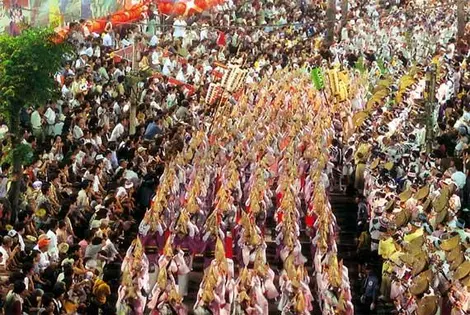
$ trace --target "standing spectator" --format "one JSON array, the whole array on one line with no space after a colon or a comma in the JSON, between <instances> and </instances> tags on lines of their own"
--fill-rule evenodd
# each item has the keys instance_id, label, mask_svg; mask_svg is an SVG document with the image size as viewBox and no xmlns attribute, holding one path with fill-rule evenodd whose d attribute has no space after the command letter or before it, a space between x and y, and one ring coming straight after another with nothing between
<instances>
[{"instance_id":1,"label":"standing spectator","mask_svg":"<svg viewBox=\"0 0 470 315\"><path fill-rule=\"evenodd\" d=\"M23 315L23 305L24 301L22 296L26 289L26 286L24 282L18 279L14 284L13 289L9 291L6 297L4 308L5 314L12 315Z\"/></svg>"},{"instance_id":2,"label":"standing spectator","mask_svg":"<svg viewBox=\"0 0 470 315\"><path fill-rule=\"evenodd\" d=\"M363 288L363 294L361 297L361 303L365 305L367 313L372 313L375 309L378 296L379 288L379 280L371 266L367 266L366 269L367 273L367 277L364 281Z\"/></svg>"},{"instance_id":3,"label":"standing spectator","mask_svg":"<svg viewBox=\"0 0 470 315\"><path fill-rule=\"evenodd\" d=\"M368 209L365 198L363 195L358 195L360 196L357 196L355 201L356 201L358 209L357 212L357 235L358 235L368 226L369 220L369 216Z\"/></svg>"}]
</instances>

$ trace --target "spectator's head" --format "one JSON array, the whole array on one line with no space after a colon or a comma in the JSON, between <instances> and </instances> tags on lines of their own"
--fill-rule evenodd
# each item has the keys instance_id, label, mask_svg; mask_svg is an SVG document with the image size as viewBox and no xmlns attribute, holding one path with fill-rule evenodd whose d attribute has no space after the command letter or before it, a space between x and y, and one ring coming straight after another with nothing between
<instances>
[{"instance_id":1,"label":"spectator's head","mask_svg":"<svg viewBox=\"0 0 470 315\"><path fill-rule=\"evenodd\" d=\"M16 280L14 284L13 292L17 294L22 295L26 289L26 286L24 282L20 280Z\"/></svg>"},{"instance_id":2,"label":"spectator's head","mask_svg":"<svg viewBox=\"0 0 470 315\"><path fill-rule=\"evenodd\" d=\"M23 235L25 231L25 226L24 222L20 221L15 224L15 228L14 228L17 233L21 235Z\"/></svg>"},{"instance_id":3,"label":"spectator's head","mask_svg":"<svg viewBox=\"0 0 470 315\"><path fill-rule=\"evenodd\" d=\"M47 292L42 296L41 301L42 306L45 310L44 311L45 314L53 314L55 309L55 305L53 299L54 299L54 295L51 293Z\"/></svg>"},{"instance_id":4,"label":"spectator's head","mask_svg":"<svg viewBox=\"0 0 470 315\"><path fill-rule=\"evenodd\" d=\"M43 253L48 251L49 247L50 241L48 238L44 238L38 241L38 246L39 250Z\"/></svg>"},{"instance_id":5,"label":"spectator's head","mask_svg":"<svg viewBox=\"0 0 470 315\"><path fill-rule=\"evenodd\" d=\"M51 219L50 220L49 225L49 229L53 231L57 229L58 221L57 219L53 218Z\"/></svg>"},{"instance_id":6,"label":"spectator's head","mask_svg":"<svg viewBox=\"0 0 470 315\"><path fill-rule=\"evenodd\" d=\"M23 264L22 269L23 274L26 276L32 275L34 272L34 266L32 262L31 262L28 261Z\"/></svg>"},{"instance_id":7,"label":"spectator's head","mask_svg":"<svg viewBox=\"0 0 470 315\"><path fill-rule=\"evenodd\" d=\"M2 246L5 248L10 248L12 245L13 241L11 237L9 236L4 236L2 242Z\"/></svg>"}]
</instances>

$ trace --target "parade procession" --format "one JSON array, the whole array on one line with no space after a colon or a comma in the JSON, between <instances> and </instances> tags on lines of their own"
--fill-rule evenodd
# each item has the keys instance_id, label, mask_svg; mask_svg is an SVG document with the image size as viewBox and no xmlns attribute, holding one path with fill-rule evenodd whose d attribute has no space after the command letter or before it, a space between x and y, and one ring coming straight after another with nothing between
<instances>
[{"instance_id":1,"label":"parade procession","mask_svg":"<svg viewBox=\"0 0 470 315\"><path fill-rule=\"evenodd\" d=\"M405 1L317 0L185 0L56 2L3 1L0 13L0 253L0 314L237 315L317 315L389 314L410 315L470 315L470 179L470 5L464 0Z\"/></svg>"}]
</instances>

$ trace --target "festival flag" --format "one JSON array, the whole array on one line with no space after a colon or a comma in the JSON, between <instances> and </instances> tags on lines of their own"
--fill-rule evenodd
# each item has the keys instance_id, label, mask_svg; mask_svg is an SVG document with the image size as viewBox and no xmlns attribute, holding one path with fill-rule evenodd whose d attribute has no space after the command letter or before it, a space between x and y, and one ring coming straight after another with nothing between
<instances>
[{"instance_id":1,"label":"festival flag","mask_svg":"<svg viewBox=\"0 0 470 315\"><path fill-rule=\"evenodd\" d=\"M320 68L317 67L317 68L312 69L311 73L311 77L313 84L314 82L315 87L317 90L321 90L325 87L324 82L324 78Z\"/></svg>"},{"instance_id":2,"label":"festival flag","mask_svg":"<svg viewBox=\"0 0 470 315\"><path fill-rule=\"evenodd\" d=\"M225 47L226 45L226 37L224 32L218 31L217 45L220 47Z\"/></svg>"}]
</instances>

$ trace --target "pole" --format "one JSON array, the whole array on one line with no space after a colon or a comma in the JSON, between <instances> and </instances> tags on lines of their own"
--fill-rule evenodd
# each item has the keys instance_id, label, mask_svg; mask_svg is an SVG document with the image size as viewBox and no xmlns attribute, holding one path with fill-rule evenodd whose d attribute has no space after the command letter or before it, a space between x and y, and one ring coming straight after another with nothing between
<instances>
[{"instance_id":1,"label":"pole","mask_svg":"<svg viewBox=\"0 0 470 315\"><path fill-rule=\"evenodd\" d=\"M432 64L426 71L426 96L425 100L426 120L426 152L431 153L432 148L432 144L434 136L434 115L435 99L436 77L436 65Z\"/></svg>"},{"instance_id":2,"label":"pole","mask_svg":"<svg viewBox=\"0 0 470 315\"><path fill-rule=\"evenodd\" d=\"M457 36L458 40L462 39L464 36L466 23L465 6L465 0L456 0L457 2Z\"/></svg>"},{"instance_id":3,"label":"pole","mask_svg":"<svg viewBox=\"0 0 470 315\"><path fill-rule=\"evenodd\" d=\"M341 3L341 16L342 14L341 23L341 30L346 26L348 17L348 11L349 7L348 0L342 0Z\"/></svg>"},{"instance_id":4,"label":"pole","mask_svg":"<svg viewBox=\"0 0 470 315\"><path fill-rule=\"evenodd\" d=\"M136 80L133 80L131 90L131 102L129 120L130 120L129 125L129 135L134 135L136 132L136 110L138 98L138 94L137 89L138 89ZM130 75L136 75L137 69L136 47L137 43L137 37L134 41L132 55L132 74Z\"/></svg>"},{"instance_id":5,"label":"pole","mask_svg":"<svg viewBox=\"0 0 470 315\"><path fill-rule=\"evenodd\" d=\"M328 7L326 12L327 20L327 26L326 43L327 47L329 47L333 44L334 40L335 29L336 11L336 0L328 0Z\"/></svg>"}]
</instances>

